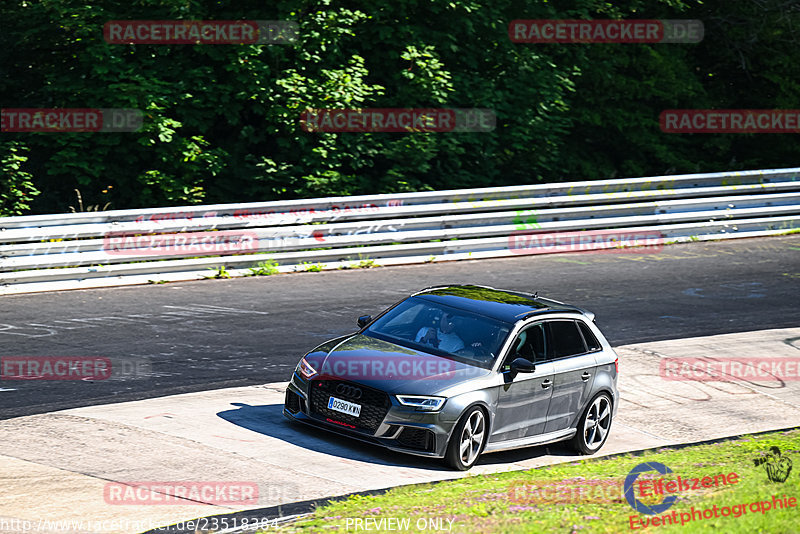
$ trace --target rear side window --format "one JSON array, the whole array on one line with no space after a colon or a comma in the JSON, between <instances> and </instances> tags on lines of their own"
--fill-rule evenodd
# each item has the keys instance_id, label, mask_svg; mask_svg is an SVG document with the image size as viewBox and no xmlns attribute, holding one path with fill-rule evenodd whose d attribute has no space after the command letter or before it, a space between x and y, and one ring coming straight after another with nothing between
<instances>
[{"instance_id":1,"label":"rear side window","mask_svg":"<svg viewBox=\"0 0 800 534\"><path fill-rule=\"evenodd\" d=\"M575 321L571 320L556 320L547 322L549 346L551 350L551 358L556 359L586 353L587 349L580 331Z\"/></svg>"},{"instance_id":2,"label":"rear side window","mask_svg":"<svg viewBox=\"0 0 800 534\"><path fill-rule=\"evenodd\" d=\"M577 321L577 325L578 324L585 341L588 347L588 350L592 352L601 350L601 346L599 342L592 332L590 328L582 321Z\"/></svg>"}]
</instances>

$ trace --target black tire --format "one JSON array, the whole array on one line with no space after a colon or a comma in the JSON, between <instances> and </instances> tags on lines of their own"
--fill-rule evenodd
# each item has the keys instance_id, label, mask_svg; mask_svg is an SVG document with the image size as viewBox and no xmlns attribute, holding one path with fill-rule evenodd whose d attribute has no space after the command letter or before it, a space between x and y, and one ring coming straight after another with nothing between
<instances>
[{"instance_id":1,"label":"black tire","mask_svg":"<svg viewBox=\"0 0 800 534\"><path fill-rule=\"evenodd\" d=\"M603 446L609 435L612 421L613 406L610 396L606 393L601 393L595 396L587 406L578 422L577 431L570 444L574 450L584 455L590 455L595 453Z\"/></svg>"},{"instance_id":2,"label":"black tire","mask_svg":"<svg viewBox=\"0 0 800 534\"><path fill-rule=\"evenodd\" d=\"M467 410L456 425L449 442L445 458L447 464L454 469L462 471L470 469L476 462L482 453L488 437L488 423L486 413L479 406L473 406Z\"/></svg>"}]
</instances>

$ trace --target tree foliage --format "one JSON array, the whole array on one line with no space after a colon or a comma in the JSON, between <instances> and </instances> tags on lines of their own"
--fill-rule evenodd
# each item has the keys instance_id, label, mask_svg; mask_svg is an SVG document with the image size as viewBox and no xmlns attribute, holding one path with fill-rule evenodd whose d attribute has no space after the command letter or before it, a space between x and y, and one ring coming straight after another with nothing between
<instances>
[{"instance_id":1,"label":"tree foliage","mask_svg":"<svg viewBox=\"0 0 800 534\"><path fill-rule=\"evenodd\" d=\"M144 128L132 133L1 133L0 215L67 210L78 188L88 204L127 208L472 187L796 165L798 149L793 135L682 135L661 133L657 115L668 108L796 108L800 86L794 67L800 57L798 4L779 0L707 0L634 0L626 3L597 0L403 0L296 0L219 2L215 0L113 0L90 3L73 0L4 0L0 5L4 29L0 34L0 92L3 108L135 108L144 111ZM556 19L651 18L704 20L706 35L699 44L517 44L508 39L508 24L513 19ZM108 20L294 20L300 25L299 41L291 45L125 45L105 43L102 27ZM307 108L490 108L498 118L492 133L308 133L300 127L300 114Z\"/></svg>"}]
</instances>

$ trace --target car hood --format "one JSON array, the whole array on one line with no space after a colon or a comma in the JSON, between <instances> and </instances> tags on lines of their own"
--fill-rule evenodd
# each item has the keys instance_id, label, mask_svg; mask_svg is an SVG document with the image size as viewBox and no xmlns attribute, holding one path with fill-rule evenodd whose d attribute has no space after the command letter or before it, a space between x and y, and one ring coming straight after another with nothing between
<instances>
[{"instance_id":1,"label":"car hood","mask_svg":"<svg viewBox=\"0 0 800 534\"><path fill-rule=\"evenodd\" d=\"M441 356L402 346L361 334L356 334L335 345L325 344L306 356L306 360L320 374L319 378L334 378L355 382L391 393L400 393L412 395L437 395L463 383L490 375L492 371Z\"/></svg>"}]
</instances>

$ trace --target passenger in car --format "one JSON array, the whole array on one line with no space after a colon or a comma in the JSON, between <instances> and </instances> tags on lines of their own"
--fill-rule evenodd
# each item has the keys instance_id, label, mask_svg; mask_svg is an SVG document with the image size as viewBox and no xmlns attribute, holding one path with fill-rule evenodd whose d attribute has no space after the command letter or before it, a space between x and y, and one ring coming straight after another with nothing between
<instances>
[{"instance_id":1,"label":"passenger in car","mask_svg":"<svg viewBox=\"0 0 800 534\"><path fill-rule=\"evenodd\" d=\"M414 341L432 346L449 353L453 353L464 348L465 344L459 335L454 332L454 323L453 316L446 312L444 312L441 317L437 328L424 326L418 332Z\"/></svg>"}]
</instances>

